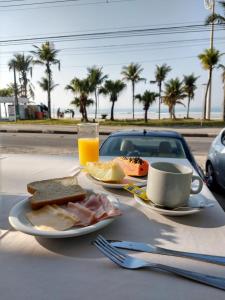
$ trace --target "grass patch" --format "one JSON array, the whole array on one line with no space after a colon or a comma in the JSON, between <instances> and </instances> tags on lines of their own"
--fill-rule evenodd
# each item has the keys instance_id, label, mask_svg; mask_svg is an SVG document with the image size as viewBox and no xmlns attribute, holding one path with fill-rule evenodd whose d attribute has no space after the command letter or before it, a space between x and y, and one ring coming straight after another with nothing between
<instances>
[{"instance_id":1,"label":"grass patch","mask_svg":"<svg viewBox=\"0 0 225 300\"><path fill-rule=\"evenodd\" d=\"M203 121L199 119L180 119L173 120L169 119L155 120L150 120L146 124L143 119L130 120L114 120L116 121L104 120L105 121L100 120L99 122L101 126L130 126L135 125L133 126L158 127L213 127L225 127L225 123L221 120L207 120ZM15 122L0 122L0 124L6 124L11 125L15 124L48 125L62 125L62 126L66 125L70 126L80 123L80 120L62 119L48 119L44 120L19 120Z\"/></svg>"}]
</instances>

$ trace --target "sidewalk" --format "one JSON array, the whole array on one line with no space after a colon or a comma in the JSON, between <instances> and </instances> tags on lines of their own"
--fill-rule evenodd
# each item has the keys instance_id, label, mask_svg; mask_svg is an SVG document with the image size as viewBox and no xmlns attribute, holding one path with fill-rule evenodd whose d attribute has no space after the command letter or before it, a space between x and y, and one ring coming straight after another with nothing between
<instances>
[{"instance_id":1,"label":"sidewalk","mask_svg":"<svg viewBox=\"0 0 225 300\"><path fill-rule=\"evenodd\" d=\"M186 127L161 127L139 126L100 126L100 134L107 135L111 133L116 131L133 130L144 130L144 129L153 131L158 130L169 130L176 131L186 137L190 136L197 137L215 137L221 130L221 128L216 128ZM7 124L1 125L0 123L0 132L23 133L40 133L63 134L76 134L77 130L76 126L58 125L43 125L37 124L33 125L27 124Z\"/></svg>"}]
</instances>

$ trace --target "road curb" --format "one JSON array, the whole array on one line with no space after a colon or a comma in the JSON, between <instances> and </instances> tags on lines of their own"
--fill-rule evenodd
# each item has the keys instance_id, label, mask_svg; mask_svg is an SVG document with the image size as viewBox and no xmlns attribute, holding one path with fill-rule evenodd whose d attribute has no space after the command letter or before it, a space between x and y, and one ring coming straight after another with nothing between
<instances>
[{"instance_id":1,"label":"road curb","mask_svg":"<svg viewBox=\"0 0 225 300\"><path fill-rule=\"evenodd\" d=\"M41 134L39 133L46 134L68 134L72 135L77 134L77 132L76 130L72 131L66 130L35 130L17 129L0 129L0 132L3 133L34 133ZM182 136L187 137L215 137L218 135L211 133L180 133ZM108 135L114 132L112 131L102 131L98 133L101 135Z\"/></svg>"}]
</instances>

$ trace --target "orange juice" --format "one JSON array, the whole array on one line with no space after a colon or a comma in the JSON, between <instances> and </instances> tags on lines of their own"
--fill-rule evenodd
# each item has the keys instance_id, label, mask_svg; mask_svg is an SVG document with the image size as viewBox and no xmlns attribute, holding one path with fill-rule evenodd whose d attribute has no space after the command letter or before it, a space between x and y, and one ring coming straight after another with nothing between
<instances>
[{"instance_id":1,"label":"orange juice","mask_svg":"<svg viewBox=\"0 0 225 300\"><path fill-rule=\"evenodd\" d=\"M80 165L85 166L87 162L94 162L98 161L99 157L99 138L78 138L78 149Z\"/></svg>"}]
</instances>

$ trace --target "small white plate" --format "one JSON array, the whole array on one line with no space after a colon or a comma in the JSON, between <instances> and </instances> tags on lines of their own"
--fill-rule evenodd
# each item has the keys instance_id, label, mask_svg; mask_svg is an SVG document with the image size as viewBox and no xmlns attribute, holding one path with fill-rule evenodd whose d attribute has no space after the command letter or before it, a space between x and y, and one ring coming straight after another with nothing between
<instances>
[{"instance_id":1,"label":"small white plate","mask_svg":"<svg viewBox=\"0 0 225 300\"><path fill-rule=\"evenodd\" d=\"M35 228L29 221L26 217L27 212L31 211L29 200L25 199L26 200L21 201L14 206L11 210L9 214L9 221L12 227L19 231L23 232L30 235L38 236L46 238L63 238L80 236L85 235L98 230L108 225L113 222L116 217L100 221L98 223L88 226L80 228L74 227L64 231L43 231ZM107 195L108 200L112 202L115 207L119 207L119 202L115 197L111 195Z\"/></svg>"},{"instance_id":2,"label":"small white plate","mask_svg":"<svg viewBox=\"0 0 225 300\"><path fill-rule=\"evenodd\" d=\"M148 180L129 176L125 177L120 183L105 182L98 180L90 175L91 174L86 173L86 177L94 183L100 185L104 187L118 189L122 189L125 185L130 184L134 184L139 187L147 186L146 185Z\"/></svg>"},{"instance_id":3,"label":"small white plate","mask_svg":"<svg viewBox=\"0 0 225 300\"><path fill-rule=\"evenodd\" d=\"M205 207L200 207L202 203L202 199L199 199L199 207L182 207L174 209L168 210L170 209L161 208L157 206L153 206L155 205L153 203L149 201L145 201L140 198L136 195L134 195L135 200L140 204L145 207L149 209L162 215L173 216L182 216L194 214L199 212ZM195 199L195 204L197 204L196 202L198 202L198 198L196 197ZM192 197L191 195L190 197Z\"/></svg>"}]
</instances>

